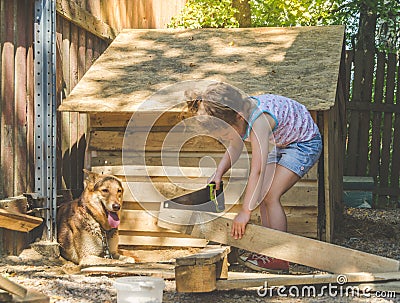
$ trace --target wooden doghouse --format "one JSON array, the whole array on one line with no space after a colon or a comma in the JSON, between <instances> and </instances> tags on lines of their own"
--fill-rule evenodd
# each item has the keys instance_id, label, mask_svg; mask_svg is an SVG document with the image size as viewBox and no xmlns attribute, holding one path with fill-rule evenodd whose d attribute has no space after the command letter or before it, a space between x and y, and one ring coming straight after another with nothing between
<instances>
[{"instance_id":1,"label":"wooden doghouse","mask_svg":"<svg viewBox=\"0 0 400 303\"><path fill-rule=\"evenodd\" d=\"M250 95L272 93L286 96L305 104L319 125L324 143L324 151L317 165L283 197L283 204L288 217L289 232L309 237L331 241L335 216L340 216L341 210L343 150L345 121L343 86L345 74L343 60L344 27L340 26L322 27L170 30L124 30L94 64L63 103L58 110L89 113L90 123L88 146L86 156L86 167L94 171L114 174L125 180L125 193L120 238L120 246L205 246L205 240L193 238L158 227L156 215L162 201L162 195L172 197L205 184L214 169L212 164L207 168L197 169L204 157L212 157L217 163L225 149L221 143L207 136L193 137L180 148L177 163L172 152L169 162L168 148L161 162L161 151L166 134L181 120L182 108L172 106L168 100L142 103L159 90L182 81L207 79L227 82ZM144 150L143 143L131 143L129 165L122 161L122 149L124 137L128 124L130 130L147 137ZM233 191L226 191L226 200L228 211L226 215L232 217L239 207L231 197ZM246 179L246 164L228 179L243 184ZM149 132L148 115L160 114ZM142 150L135 159L134 149ZM259 220L256 211L251 220ZM246 162L248 158L244 157L238 161Z\"/></svg>"}]
</instances>

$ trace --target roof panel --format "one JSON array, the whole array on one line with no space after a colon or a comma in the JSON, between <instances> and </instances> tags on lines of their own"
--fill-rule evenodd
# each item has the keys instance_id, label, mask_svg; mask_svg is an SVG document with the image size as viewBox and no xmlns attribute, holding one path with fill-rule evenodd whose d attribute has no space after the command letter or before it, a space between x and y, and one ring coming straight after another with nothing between
<instances>
[{"instance_id":1,"label":"roof panel","mask_svg":"<svg viewBox=\"0 0 400 303\"><path fill-rule=\"evenodd\" d=\"M334 105L339 68L344 36L344 26L322 26L316 27L265 28L180 30L174 29L152 30L123 30L88 71L59 108L62 111L97 112L130 112L152 110L165 110L168 104L156 104L149 102L149 107L140 107L141 103L163 87L183 81L198 79L224 81L239 88L250 95L266 93L280 94L294 99L306 105L309 110L326 110Z\"/></svg>"}]
</instances>

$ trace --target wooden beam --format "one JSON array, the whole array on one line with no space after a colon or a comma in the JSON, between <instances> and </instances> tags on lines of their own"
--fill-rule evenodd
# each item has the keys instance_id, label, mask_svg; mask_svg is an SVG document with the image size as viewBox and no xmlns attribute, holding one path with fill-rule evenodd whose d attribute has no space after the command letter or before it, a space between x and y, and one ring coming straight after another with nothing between
<instances>
[{"instance_id":1,"label":"wooden beam","mask_svg":"<svg viewBox=\"0 0 400 303\"><path fill-rule=\"evenodd\" d=\"M299 236L251 224L247 224L245 234L242 239L235 240L230 234L232 223L233 220L218 216L214 214L202 212L195 212L183 210L177 210L161 209L158 224L161 227L172 229L198 238L202 238L223 244L252 251L258 253L323 270L334 273L369 272L373 273L382 272L394 272L399 271L399 261L362 252L328 243Z\"/></svg>"},{"instance_id":2,"label":"wooden beam","mask_svg":"<svg viewBox=\"0 0 400 303\"><path fill-rule=\"evenodd\" d=\"M240 289L254 287L259 287L268 285L268 287L277 286L309 285L324 284L338 284L338 282L343 284L352 283L363 283L370 282L372 283L388 281L396 281L400 280L400 272L378 273L374 274L370 273L349 273L345 275L339 274L326 274L304 275L278 275L254 273L228 272L228 280L221 280L217 281L217 290L223 290Z\"/></svg>"},{"instance_id":3,"label":"wooden beam","mask_svg":"<svg viewBox=\"0 0 400 303\"><path fill-rule=\"evenodd\" d=\"M25 297L25 294L26 296L28 290L24 287L0 275L0 289L2 289L12 294L14 294L20 297Z\"/></svg>"},{"instance_id":4,"label":"wooden beam","mask_svg":"<svg viewBox=\"0 0 400 303\"><path fill-rule=\"evenodd\" d=\"M0 227L12 230L24 232L28 232L42 223L43 219L23 214L18 214L9 212L3 209L0 209Z\"/></svg>"},{"instance_id":5,"label":"wooden beam","mask_svg":"<svg viewBox=\"0 0 400 303\"><path fill-rule=\"evenodd\" d=\"M175 269L174 265L170 264L144 263L137 263L135 264L131 264L124 266L121 265L117 266L93 266L81 269L81 273L95 273L120 274L124 275L128 274L131 275L146 276L159 277L165 279L175 279Z\"/></svg>"},{"instance_id":6,"label":"wooden beam","mask_svg":"<svg viewBox=\"0 0 400 303\"><path fill-rule=\"evenodd\" d=\"M59 14L67 20L72 22L78 26L107 41L110 42L118 35L118 31L110 26L87 11L83 9L73 1L63 0L56 0L56 9Z\"/></svg>"}]
</instances>

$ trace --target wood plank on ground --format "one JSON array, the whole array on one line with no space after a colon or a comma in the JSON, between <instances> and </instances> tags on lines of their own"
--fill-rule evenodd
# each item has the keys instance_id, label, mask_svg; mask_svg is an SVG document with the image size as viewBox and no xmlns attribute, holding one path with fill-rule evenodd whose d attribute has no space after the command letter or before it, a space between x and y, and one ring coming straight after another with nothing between
<instances>
[{"instance_id":1,"label":"wood plank on ground","mask_svg":"<svg viewBox=\"0 0 400 303\"><path fill-rule=\"evenodd\" d=\"M93 266L81 269L82 273L90 274L109 273L116 274L146 276L159 277L165 279L175 279L175 266L172 264L150 263L138 263L134 264L130 264L125 266L120 265L116 266Z\"/></svg>"},{"instance_id":2,"label":"wood plank on ground","mask_svg":"<svg viewBox=\"0 0 400 303\"><path fill-rule=\"evenodd\" d=\"M228 280L221 280L217 281L217 290L223 290L238 289L254 287L260 287L266 284L270 287L275 286L311 285L324 284L336 284L359 283L372 282L368 284L373 286L376 282L393 281L400 281L400 272L376 273L366 273L366 272L342 274L324 274L302 275L278 275L257 273L228 272Z\"/></svg>"},{"instance_id":3,"label":"wood plank on ground","mask_svg":"<svg viewBox=\"0 0 400 303\"><path fill-rule=\"evenodd\" d=\"M233 220L221 217L211 213L180 210L161 209L159 216L158 226L178 231L198 238L202 238L219 243L252 251L258 253L323 270L334 273L368 272L372 273L385 272L394 272L399 271L399 261L331 244L251 224L247 224L246 228L246 232L242 239L235 239L231 237L230 232Z\"/></svg>"}]
</instances>

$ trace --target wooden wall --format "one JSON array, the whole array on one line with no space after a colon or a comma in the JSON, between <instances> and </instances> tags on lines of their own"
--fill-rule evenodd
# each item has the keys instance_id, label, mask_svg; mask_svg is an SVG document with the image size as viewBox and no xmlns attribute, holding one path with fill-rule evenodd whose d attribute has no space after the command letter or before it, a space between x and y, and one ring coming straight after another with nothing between
<instances>
[{"instance_id":1,"label":"wooden wall","mask_svg":"<svg viewBox=\"0 0 400 303\"><path fill-rule=\"evenodd\" d=\"M34 92L33 72L34 52L34 0L0 0L0 75L1 79L0 94L0 140L1 144L0 159L0 200L34 191ZM82 77L87 70L107 47L111 40L103 35L94 33L96 29L111 30L115 36L122 28L160 28L165 26L169 19L181 9L186 1L182 0L81 0L73 1L57 0L57 100L59 105ZM70 189L77 196L82 190L82 172L88 122L86 115L75 113L59 113L58 118L58 189ZM17 254L28 244L29 235L0 228L0 254ZM81 20L89 20L91 24L80 25Z\"/></svg>"},{"instance_id":2,"label":"wooden wall","mask_svg":"<svg viewBox=\"0 0 400 303\"><path fill-rule=\"evenodd\" d=\"M34 109L33 94L33 0L0 0L0 75L1 79L0 94L0 121L1 125L0 134L1 147L0 162L0 200L20 195L25 192L32 192L34 185L34 159L33 114ZM23 233L0 229L0 254L14 254L24 248L27 235Z\"/></svg>"},{"instance_id":3,"label":"wooden wall","mask_svg":"<svg viewBox=\"0 0 400 303\"><path fill-rule=\"evenodd\" d=\"M117 113L90 113L90 135L88 157L92 170L98 173L112 174L118 176L123 182L125 190L120 230L120 246L126 248L142 246L156 246L200 247L206 244L204 239L192 238L174 231L158 227L157 220L160 203L166 200L204 187L207 182L207 178L215 171L214 162L199 162L210 156L217 164L225 151L224 145L212 138L205 136L196 136L194 131L190 140L179 149L180 144L174 144L174 141L166 143L164 140L172 127L181 121L180 115L175 112L165 112L153 126L153 130L148 133L146 128L141 125L149 120L143 116L135 121L135 138L149 135L145 146L145 154L141 151L144 147L134 142L129 147L129 156L126 151L123 158L122 153L123 141L131 114ZM287 215L289 232L299 235L315 238L325 238L321 233L325 228L321 225L324 219L319 214L318 177L317 164L297 184L282 197L282 203ZM234 172L234 176L228 174L224 178L225 185L230 184L230 189L225 192L226 210L225 216L233 219L241 207L241 191L245 186L247 179L248 159L244 153L238 162L238 168ZM253 223L262 224L258 211L254 211L251 219ZM178 157L179 166L175 163ZM250 144L246 148L251 151ZM142 166L145 160L146 167ZM199 166L201 170L199 175Z\"/></svg>"},{"instance_id":4,"label":"wooden wall","mask_svg":"<svg viewBox=\"0 0 400 303\"><path fill-rule=\"evenodd\" d=\"M57 0L58 13L57 24L57 52L58 58L57 79L59 103L68 95L92 64L103 52L111 41L105 37L104 31L111 32L116 35L121 30L125 28L165 28L171 17L178 13L185 4L185 0L81 0L75 1ZM71 189L74 196L79 196L83 186L82 173L87 136L88 119L86 114L73 112L60 114L60 148L61 159L59 173L59 182L62 188ZM91 25L82 21L89 15L92 23L99 20L97 35ZM103 31L98 30L100 27Z\"/></svg>"},{"instance_id":5,"label":"wooden wall","mask_svg":"<svg viewBox=\"0 0 400 303\"><path fill-rule=\"evenodd\" d=\"M0 37L1 44L0 49L1 54L0 63L1 86L0 90L1 134L1 157L0 186L0 198L15 196L27 191L31 191L33 187L33 105L33 20L33 0L14 1L10 0L0 0L0 18L1 22Z\"/></svg>"}]
</instances>

